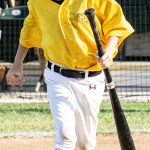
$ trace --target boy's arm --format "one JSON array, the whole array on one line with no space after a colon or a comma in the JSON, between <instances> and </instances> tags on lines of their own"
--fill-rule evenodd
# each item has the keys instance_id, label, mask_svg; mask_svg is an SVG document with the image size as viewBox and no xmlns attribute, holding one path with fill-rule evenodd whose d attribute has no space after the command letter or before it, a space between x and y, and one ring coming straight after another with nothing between
<instances>
[{"instance_id":1,"label":"boy's arm","mask_svg":"<svg viewBox=\"0 0 150 150\"><path fill-rule=\"evenodd\" d=\"M98 58L99 61L103 69L106 68L110 67L113 63L113 57L112 57L115 51L118 41L118 37L116 36L113 36L109 37L106 45L104 49L104 55L100 58Z\"/></svg>"},{"instance_id":2,"label":"boy's arm","mask_svg":"<svg viewBox=\"0 0 150 150\"><path fill-rule=\"evenodd\" d=\"M14 62L14 63L10 69L9 70L6 76L6 77L8 84L12 85L13 87L18 86L22 86L23 84L23 65L22 67L23 61L28 51L28 48L25 47L20 44L19 44L16 56Z\"/></svg>"}]
</instances>

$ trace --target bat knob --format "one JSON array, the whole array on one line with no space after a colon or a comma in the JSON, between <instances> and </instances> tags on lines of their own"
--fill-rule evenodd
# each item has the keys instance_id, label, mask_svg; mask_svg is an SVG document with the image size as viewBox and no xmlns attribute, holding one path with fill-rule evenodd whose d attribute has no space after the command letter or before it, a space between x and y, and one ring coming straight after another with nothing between
<instances>
[{"instance_id":1,"label":"bat knob","mask_svg":"<svg viewBox=\"0 0 150 150\"><path fill-rule=\"evenodd\" d=\"M84 13L87 17L90 16L94 16L95 14L95 10L92 8L88 8L90 9L86 9Z\"/></svg>"}]
</instances>

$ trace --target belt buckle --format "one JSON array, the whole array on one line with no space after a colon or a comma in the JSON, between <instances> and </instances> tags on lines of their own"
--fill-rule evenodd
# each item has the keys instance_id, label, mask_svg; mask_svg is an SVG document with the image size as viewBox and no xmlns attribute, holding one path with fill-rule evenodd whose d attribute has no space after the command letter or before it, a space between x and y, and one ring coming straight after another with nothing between
<instances>
[{"instance_id":1,"label":"belt buckle","mask_svg":"<svg viewBox=\"0 0 150 150\"><path fill-rule=\"evenodd\" d=\"M60 67L59 69L59 73L62 74L62 69L64 69Z\"/></svg>"},{"instance_id":2,"label":"belt buckle","mask_svg":"<svg viewBox=\"0 0 150 150\"><path fill-rule=\"evenodd\" d=\"M81 76L81 78L85 78L86 72L82 70L80 70L78 71Z\"/></svg>"},{"instance_id":3,"label":"belt buckle","mask_svg":"<svg viewBox=\"0 0 150 150\"><path fill-rule=\"evenodd\" d=\"M66 69L64 67L60 67L59 69L59 73L62 74L62 70Z\"/></svg>"}]
</instances>

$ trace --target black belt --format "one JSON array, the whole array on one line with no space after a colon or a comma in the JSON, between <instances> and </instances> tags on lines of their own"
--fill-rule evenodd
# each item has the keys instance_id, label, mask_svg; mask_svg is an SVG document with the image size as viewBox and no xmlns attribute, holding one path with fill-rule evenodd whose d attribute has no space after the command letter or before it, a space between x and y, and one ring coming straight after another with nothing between
<instances>
[{"instance_id":1,"label":"black belt","mask_svg":"<svg viewBox=\"0 0 150 150\"><path fill-rule=\"evenodd\" d=\"M55 65L54 66L54 71L61 74L61 75L71 78L85 78L85 73L86 72L82 71L73 70L65 68ZM92 77L100 74L102 71L88 71L88 77ZM48 68L51 69L52 63L48 61Z\"/></svg>"}]
</instances>

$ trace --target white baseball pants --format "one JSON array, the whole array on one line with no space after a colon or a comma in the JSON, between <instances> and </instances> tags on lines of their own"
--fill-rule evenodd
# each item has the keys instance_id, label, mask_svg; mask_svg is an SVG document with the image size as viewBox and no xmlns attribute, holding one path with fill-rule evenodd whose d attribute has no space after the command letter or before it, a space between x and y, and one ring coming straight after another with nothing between
<instances>
[{"instance_id":1,"label":"white baseball pants","mask_svg":"<svg viewBox=\"0 0 150 150\"><path fill-rule=\"evenodd\" d=\"M94 150L96 143L96 131L98 123L97 116L99 112L99 107L102 101L102 96L105 88L104 75L103 73L94 77L92 77L81 79L68 78L47 68L46 68L44 72L45 80L47 85L47 89L49 100L50 106L54 121L55 135L56 135L55 140L55 150Z\"/></svg>"}]
</instances>

